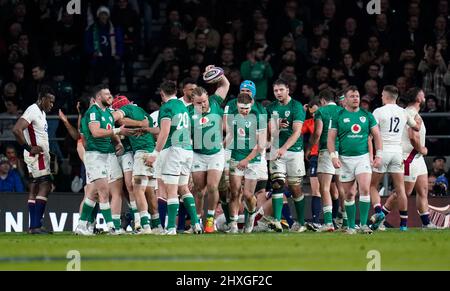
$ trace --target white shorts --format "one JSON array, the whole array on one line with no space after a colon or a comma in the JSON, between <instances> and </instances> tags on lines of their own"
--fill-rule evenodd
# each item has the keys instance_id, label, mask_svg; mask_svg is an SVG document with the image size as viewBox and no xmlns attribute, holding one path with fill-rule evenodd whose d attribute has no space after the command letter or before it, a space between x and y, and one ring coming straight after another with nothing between
<instances>
[{"instance_id":1,"label":"white shorts","mask_svg":"<svg viewBox=\"0 0 450 291\"><path fill-rule=\"evenodd\" d=\"M320 151L318 157L318 162L317 173L328 174L335 175L339 175L339 169L334 168L333 164L328 151L324 150L325 151Z\"/></svg>"},{"instance_id":2,"label":"white shorts","mask_svg":"<svg viewBox=\"0 0 450 291\"><path fill-rule=\"evenodd\" d=\"M258 167L257 172L258 176L258 180L261 181L268 180L268 170L267 163L266 159L261 157L261 161Z\"/></svg>"},{"instance_id":3,"label":"white shorts","mask_svg":"<svg viewBox=\"0 0 450 291\"><path fill-rule=\"evenodd\" d=\"M403 160L402 155L401 153L391 152L384 152L383 150L382 155L382 165L378 168L372 168L373 172L380 173L404 173Z\"/></svg>"},{"instance_id":4,"label":"white shorts","mask_svg":"<svg viewBox=\"0 0 450 291\"><path fill-rule=\"evenodd\" d=\"M125 174L125 172L133 171L133 153L131 152L126 152L122 155L117 157L122 170Z\"/></svg>"},{"instance_id":5,"label":"white shorts","mask_svg":"<svg viewBox=\"0 0 450 291\"><path fill-rule=\"evenodd\" d=\"M301 177L306 175L304 160L304 151L296 152L287 151L284 156L278 159L270 161L270 170L271 174L276 173L285 173L289 177Z\"/></svg>"},{"instance_id":6,"label":"white shorts","mask_svg":"<svg viewBox=\"0 0 450 291\"><path fill-rule=\"evenodd\" d=\"M94 151L86 151L85 156L85 161L86 173L87 181L93 182L98 179L105 178L108 180L108 183L111 183L123 177L122 171L117 158L114 153L102 153Z\"/></svg>"},{"instance_id":7,"label":"white shorts","mask_svg":"<svg viewBox=\"0 0 450 291\"><path fill-rule=\"evenodd\" d=\"M134 155L134 162L132 170L133 172L133 176L142 176L153 177L154 173L153 168L148 166L145 164L145 160L148 155L150 155L151 154L146 151L137 151Z\"/></svg>"},{"instance_id":8,"label":"white shorts","mask_svg":"<svg viewBox=\"0 0 450 291\"><path fill-rule=\"evenodd\" d=\"M193 150L186 150L179 147L175 147L171 146L173 147L168 148L166 154L165 152L164 157L160 154L161 159L157 164L161 163L161 177L164 183L168 184L187 185L189 181L190 170L191 170L193 159Z\"/></svg>"},{"instance_id":9,"label":"white shorts","mask_svg":"<svg viewBox=\"0 0 450 291\"><path fill-rule=\"evenodd\" d=\"M161 161L164 161L167 153L168 149L163 149L160 153L153 165L154 171L154 177L157 179L161 179Z\"/></svg>"},{"instance_id":10,"label":"white shorts","mask_svg":"<svg viewBox=\"0 0 450 291\"><path fill-rule=\"evenodd\" d=\"M50 162L50 156L49 152L45 152L31 156L29 153L24 153L24 160L27 166L29 172L32 178L38 178L44 176L50 175L51 173Z\"/></svg>"},{"instance_id":11,"label":"white shorts","mask_svg":"<svg viewBox=\"0 0 450 291\"><path fill-rule=\"evenodd\" d=\"M246 169L242 170L238 169L237 166L239 162L232 159L230 161L230 175L244 177L245 179L258 180L259 176L258 171L259 171L260 163L258 162L253 163L249 163Z\"/></svg>"},{"instance_id":12,"label":"white shorts","mask_svg":"<svg viewBox=\"0 0 450 291\"><path fill-rule=\"evenodd\" d=\"M211 155L200 154L195 152L193 154L192 172L205 172L209 170L217 170L221 172L223 171L225 162L224 152L223 148L222 150L215 154Z\"/></svg>"},{"instance_id":13,"label":"white shorts","mask_svg":"<svg viewBox=\"0 0 450 291\"><path fill-rule=\"evenodd\" d=\"M409 158L409 154L403 154L403 157L405 161L404 164L404 178L405 182L413 182L415 183L418 177L422 175L428 175L428 172L426 164L424 159L423 156L415 154L414 158L407 159ZM408 162L411 161L410 163Z\"/></svg>"},{"instance_id":14,"label":"white shorts","mask_svg":"<svg viewBox=\"0 0 450 291\"><path fill-rule=\"evenodd\" d=\"M232 155L231 150L227 149L225 149L224 152L224 169L228 170L230 167L231 153Z\"/></svg>"},{"instance_id":15,"label":"white shorts","mask_svg":"<svg viewBox=\"0 0 450 291\"><path fill-rule=\"evenodd\" d=\"M357 175L364 173L372 173L369 154L365 154L360 156L354 156L348 157L344 156L340 156L341 165L340 176L340 182L349 182L354 181Z\"/></svg>"}]
</instances>

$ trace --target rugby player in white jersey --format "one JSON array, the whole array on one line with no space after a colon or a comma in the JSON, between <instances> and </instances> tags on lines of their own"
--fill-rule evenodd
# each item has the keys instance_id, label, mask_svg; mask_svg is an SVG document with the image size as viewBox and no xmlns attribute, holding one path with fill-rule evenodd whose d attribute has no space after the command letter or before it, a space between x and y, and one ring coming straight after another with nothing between
<instances>
[{"instance_id":1,"label":"rugby player in white jersey","mask_svg":"<svg viewBox=\"0 0 450 291\"><path fill-rule=\"evenodd\" d=\"M416 206L422 222L422 227L426 229L434 229L437 227L430 221L428 207L428 171L423 157L428 153L425 143L426 129L423 121L419 115L420 130L417 132L408 126L403 132L401 140L403 156L405 189L407 195L410 196L414 188L416 192ZM408 115L413 115L417 114L425 103L425 95L423 90L419 88L412 88L407 91L405 98L407 104L406 111ZM383 215L387 215L396 203L400 203L399 196L396 192L395 194L388 198L382 209Z\"/></svg>"},{"instance_id":2,"label":"rugby player in white jersey","mask_svg":"<svg viewBox=\"0 0 450 291\"><path fill-rule=\"evenodd\" d=\"M24 113L14 126L13 132L17 141L24 150L23 154L30 176L30 191L28 199L28 206L30 219L29 234L48 234L48 232L42 229L42 221L49 193L51 189L52 181L50 166L50 159L48 133L48 127L46 117L46 113L52 109L55 101L55 97L52 89L48 86L42 87L38 95L38 99L35 103L28 107Z\"/></svg>"},{"instance_id":3,"label":"rugby player in white jersey","mask_svg":"<svg viewBox=\"0 0 450 291\"><path fill-rule=\"evenodd\" d=\"M382 92L382 98L383 106L374 110L373 114L379 126L383 144L382 159L382 165L378 168L373 168L370 190L372 204L376 213L370 218L375 225L384 219L385 215L382 211L378 189L380 183L381 183L385 173L389 173L391 175L397 195L398 205L401 221L400 226L400 230L407 231L407 200L404 183L404 175L401 140L406 124L418 132L420 126L414 119L417 113L412 111L407 111L396 104L398 96L398 90L395 86L387 85Z\"/></svg>"}]
</instances>

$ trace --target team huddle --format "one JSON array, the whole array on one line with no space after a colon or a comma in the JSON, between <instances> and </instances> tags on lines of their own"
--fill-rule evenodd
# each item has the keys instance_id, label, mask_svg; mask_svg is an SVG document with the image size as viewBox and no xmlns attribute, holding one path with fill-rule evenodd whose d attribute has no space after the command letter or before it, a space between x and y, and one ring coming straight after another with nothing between
<instances>
[{"instance_id":1,"label":"team huddle","mask_svg":"<svg viewBox=\"0 0 450 291\"><path fill-rule=\"evenodd\" d=\"M89 106L80 116L78 129L73 128L60 111L60 117L73 137L78 139L78 153L86 168L85 196L80 207L80 218L75 233L79 235L94 235L98 208L107 224L107 233L115 235L128 233L121 222L122 202L125 198L131 213L133 234L177 235L177 225L189 218L191 227L184 232L197 234L221 231L228 233L250 233L254 231L303 232L309 229L318 232L330 232L340 229L349 234L368 233L384 228L384 219L395 206L400 210L400 230L407 230L407 197L415 188L417 195L417 208L424 228L436 228L429 220L427 196L427 170L423 156L427 154L425 143L425 124L418 113L425 100L424 92L418 88L411 88L406 95L406 110L397 105L398 91L395 86L385 86L382 93L383 106L371 113L360 108L360 97L357 87L348 86L337 105L332 91L321 90L314 111L311 103L306 107L290 96L288 84L282 78L273 83L273 92L276 100L266 107L255 101L256 87L252 81L243 81L237 98L225 102L231 84L223 74L210 81L216 85L215 93L209 96L207 91L190 80L183 81L183 97L177 98L177 86L171 82L164 82L159 86L162 103L159 111L149 114L123 96L113 97L108 88L99 86L94 89ZM30 233L45 233L41 222L50 186L49 152L45 115L52 107L54 96L49 91L42 91L37 103L29 107L17 123L14 131L18 141L23 146L25 160L33 179L28 202L30 214ZM311 177L317 177L323 212L323 224L305 222L305 201L302 189L303 179L306 175L305 160L309 160ZM395 190L382 207L378 188L386 172L392 176ZM305 147L303 136L307 114L314 120L309 141ZM292 219L288 198L292 198L296 216ZM357 193L360 225L356 225L356 198ZM313 162L311 151L316 146L317 162ZM209 66L205 70L205 76L217 67ZM368 218L372 206L375 214ZM339 213L342 219L338 224Z\"/></svg>"}]
</instances>

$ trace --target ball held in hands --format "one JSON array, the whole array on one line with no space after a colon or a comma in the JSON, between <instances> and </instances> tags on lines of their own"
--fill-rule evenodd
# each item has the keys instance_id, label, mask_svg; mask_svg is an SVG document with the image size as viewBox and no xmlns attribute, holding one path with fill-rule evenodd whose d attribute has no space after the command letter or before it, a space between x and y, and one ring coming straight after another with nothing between
<instances>
[{"instance_id":1,"label":"ball held in hands","mask_svg":"<svg viewBox=\"0 0 450 291\"><path fill-rule=\"evenodd\" d=\"M203 77L203 79L205 82L210 84L219 82L224 74L224 70L222 68L218 67L214 67L204 72Z\"/></svg>"}]
</instances>

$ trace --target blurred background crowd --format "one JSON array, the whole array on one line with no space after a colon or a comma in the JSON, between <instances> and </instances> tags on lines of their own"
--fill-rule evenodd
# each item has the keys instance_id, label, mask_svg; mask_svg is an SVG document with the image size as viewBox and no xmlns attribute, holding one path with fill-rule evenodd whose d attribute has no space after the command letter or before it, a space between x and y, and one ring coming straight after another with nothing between
<instances>
[{"instance_id":1,"label":"blurred background crowd","mask_svg":"<svg viewBox=\"0 0 450 291\"><path fill-rule=\"evenodd\" d=\"M81 0L81 14L69 14L66 9L68 0L0 0L0 148L4 156L0 157L0 186L6 180L4 172L14 172L26 186L26 168L20 158L20 149L16 147L11 129L15 121L28 106L35 102L40 86L50 85L56 93L56 103L52 114L56 115L59 108L67 114L76 114L76 101L95 84L103 83L108 84L113 94L125 94L150 113L159 108L160 99L157 85L166 79L181 85L184 78L191 78L203 85L201 75L206 65L214 64L223 68L231 84L228 99L234 98L238 94L240 81L247 79L254 81L257 87L256 99L264 103L273 100L272 81L280 77L288 81L292 97L307 105L323 88L331 89L338 95L348 84L357 85L361 94L361 106L371 111L381 105L381 90L385 84L396 84L401 95L414 86L422 87L427 95L423 113L447 112L450 108L449 96L450 86L449 38L450 10L448 0L380 0L381 14L368 15L366 8L368 0L111 0ZM61 166L60 175L70 176L55 185L58 191L75 190L63 181L79 176L79 163L74 142L68 136L62 124L55 118L49 120L49 138L59 138L51 143L51 149L56 155ZM447 173L448 139L431 138L427 140L429 155L442 158L430 161L430 183L442 183ZM424 117L428 135L447 135L448 117Z\"/></svg>"}]
</instances>

